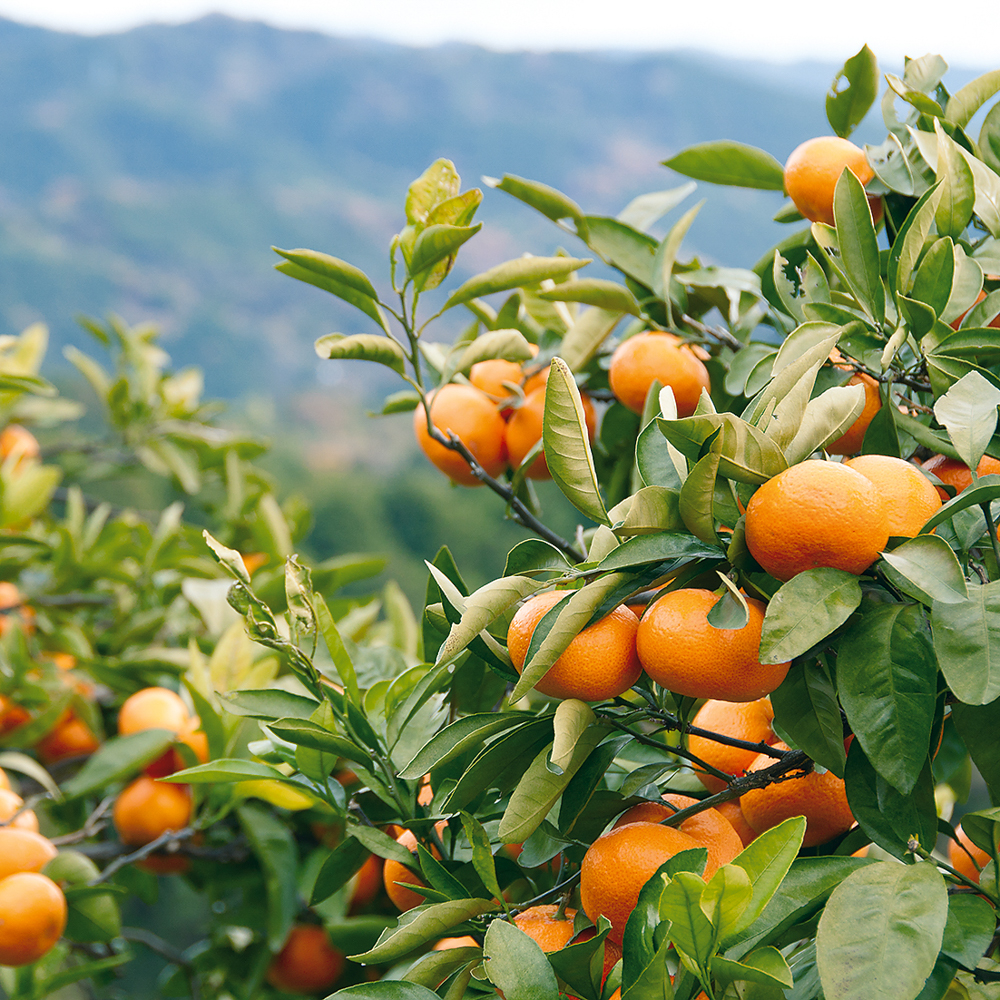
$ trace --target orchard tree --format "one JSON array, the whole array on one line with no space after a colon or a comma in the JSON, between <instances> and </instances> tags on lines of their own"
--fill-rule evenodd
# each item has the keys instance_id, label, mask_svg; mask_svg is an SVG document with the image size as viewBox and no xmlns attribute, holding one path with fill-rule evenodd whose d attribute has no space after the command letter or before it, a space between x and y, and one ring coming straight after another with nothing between
<instances>
[{"instance_id":1,"label":"orchard tree","mask_svg":"<svg viewBox=\"0 0 1000 1000\"><path fill-rule=\"evenodd\" d=\"M1000 124L1000 70L949 94L940 56L910 60L881 97L886 143L861 150L847 139L879 95L879 70L867 47L846 62L826 101L833 136L806 138L783 166L763 150L720 140L680 152L665 165L691 179L786 192L775 218L796 228L752 269L706 265L682 252L697 206L656 237L649 230L693 193L692 183L637 198L615 218L589 214L554 188L509 175L486 183L545 215L572 241L572 253L508 260L454 287L445 285L483 196L440 159L410 186L384 292L352 264L315 250L281 250L280 270L336 295L366 315L372 332L321 337L320 357L384 364L405 381L383 412L412 412L417 445L459 488L484 484L530 536L510 550L502 575L471 593L447 548L435 555L419 617L389 584L379 600L342 598L337 587L382 568L366 558L308 566L294 555L305 521L252 464L258 448L213 423L194 373L172 374L149 332L93 327L118 349L116 374L74 355L108 411L106 441L57 440L63 474L75 484L135 464L187 491L189 521L175 504L154 523L134 512L89 506L78 484L57 494L59 471L39 460L29 435L12 429L1 471L6 580L16 582L0 642L6 767L19 785L0 842L0 954L7 994L28 1000L87 977L98 993L138 946L165 955L164 993L207 997L336 996L399 1000L582 998L899 1000L997 997L998 825L997 768L1000 398ZM183 952L145 928L120 927L118 899L154 894L159 877L185 879L212 904L206 939ZM38 331L11 345L2 371L11 426L73 417L38 374ZM548 528L533 482L548 476L584 519L571 539ZM457 340L433 340L456 316L465 318Z\"/></svg>"}]
</instances>

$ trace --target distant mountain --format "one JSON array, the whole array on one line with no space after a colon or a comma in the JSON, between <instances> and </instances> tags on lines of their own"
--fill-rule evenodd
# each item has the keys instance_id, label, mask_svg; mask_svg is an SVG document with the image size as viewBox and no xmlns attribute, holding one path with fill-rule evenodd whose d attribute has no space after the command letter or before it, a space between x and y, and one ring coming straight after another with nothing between
<instances>
[{"instance_id":1,"label":"distant mountain","mask_svg":"<svg viewBox=\"0 0 1000 1000\"><path fill-rule=\"evenodd\" d=\"M836 68L813 65L777 68L695 54L499 53L461 44L422 49L290 31L214 16L178 27L153 26L96 38L63 34L0 20L0 332L16 332L35 317L48 321L58 343L80 339L72 316L116 312L131 322L149 319L161 325L175 363L204 365L210 394L234 397L248 391L283 392L315 385L317 361L309 345L320 333L364 330L364 319L325 295L273 272L270 245L323 249L362 265L381 286L389 237L401 226L402 197L408 183L439 155L452 158L469 186L485 174L514 173L553 184L593 211L615 213L634 195L682 182L657 163L686 144L713 138L733 138L762 145L782 160L801 139L825 131L822 97ZM689 236L690 249L726 263L749 264L780 235L780 227L763 225L780 203L776 194L704 188L709 200ZM562 243L559 232L502 193L488 191L481 215L487 226L465 251L457 278L527 250L546 254Z\"/></svg>"}]
</instances>

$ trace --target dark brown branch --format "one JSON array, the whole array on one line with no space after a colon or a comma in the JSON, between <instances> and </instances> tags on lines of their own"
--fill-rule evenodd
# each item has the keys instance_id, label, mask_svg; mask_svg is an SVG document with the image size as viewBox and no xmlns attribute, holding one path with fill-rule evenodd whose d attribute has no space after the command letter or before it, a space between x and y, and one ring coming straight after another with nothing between
<instances>
[{"instance_id":1,"label":"dark brown branch","mask_svg":"<svg viewBox=\"0 0 1000 1000\"><path fill-rule=\"evenodd\" d=\"M430 425L429 430L432 437L443 446L460 454L469 466L471 473L481 482L507 502L513 513L513 519L524 527L534 532L561 551L574 563L584 562L585 555L535 517L511 489L488 474L478 462L473 454L452 431L445 435L435 425Z\"/></svg>"}]
</instances>

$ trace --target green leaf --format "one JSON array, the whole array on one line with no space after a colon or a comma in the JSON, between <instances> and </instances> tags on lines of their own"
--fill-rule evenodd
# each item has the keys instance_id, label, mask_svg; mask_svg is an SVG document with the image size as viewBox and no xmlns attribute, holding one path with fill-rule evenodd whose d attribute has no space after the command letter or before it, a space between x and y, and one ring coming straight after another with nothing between
<instances>
[{"instance_id":1,"label":"green leaf","mask_svg":"<svg viewBox=\"0 0 1000 1000\"><path fill-rule=\"evenodd\" d=\"M461 755L470 749L483 746L491 737L526 721L531 717L527 714L510 712L499 715L490 713L468 716L453 723L432 738L400 772L400 777L410 781L420 778L433 768L438 767Z\"/></svg>"},{"instance_id":2,"label":"green leaf","mask_svg":"<svg viewBox=\"0 0 1000 1000\"><path fill-rule=\"evenodd\" d=\"M933 603L931 622L935 653L949 687L961 702L972 705L988 704L1000 696L1000 582L992 582L982 586L970 588L968 600L958 603Z\"/></svg>"},{"instance_id":3,"label":"green leaf","mask_svg":"<svg viewBox=\"0 0 1000 1000\"><path fill-rule=\"evenodd\" d=\"M995 912L986 900L976 896L952 894L948 900L948 915L940 952L964 968L973 971L987 950L996 928Z\"/></svg>"},{"instance_id":4,"label":"green leaf","mask_svg":"<svg viewBox=\"0 0 1000 1000\"><path fill-rule=\"evenodd\" d=\"M627 512L623 519L612 524L613 531L620 538L628 538L641 535L661 534L664 530L680 531L685 528L679 512L679 495L676 491L657 486L648 486L640 489L629 499Z\"/></svg>"},{"instance_id":5,"label":"green leaf","mask_svg":"<svg viewBox=\"0 0 1000 1000\"><path fill-rule=\"evenodd\" d=\"M645 233L652 225L693 193L698 185L692 182L688 182L678 187L664 191L652 192L637 196L616 216L619 221Z\"/></svg>"},{"instance_id":6,"label":"green leaf","mask_svg":"<svg viewBox=\"0 0 1000 1000\"><path fill-rule=\"evenodd\" d=\"M876 605L866 607L840 641L837 659L837 689L849 723L873 767L903 795L908 795L916 785L927 754L935 708L937 684L937 662L920 605Z\"/></svg>"},{"instance_id":7,"label":"green leaf","mask_svg":"<svg viewBox=\"0 0 1000 1000\"><path fill-rule=\"evenodd\" d=\"M670 229L658 246L653 263L653 288L663 300L667 310L668 323L672 324L672 312L673 306L670 294L670 283L675 267L677 255L689 229L704 203L704 199L687 211Z\"/></svg>"},{"instance_id":8,"label":"green leaf","mask_svg":"<svg viewBox=\"0 0 1000 1000\"><path fill-rule=\"evenodd\" d=\"M897 294L904 295L909 294L910 278L924 250L925 243L931 230L937 205L941 195L940 185L936 184L921 196L917 203L907 216L893 241L888 260L888 272L890 289Z\"/></svg>"},{"instance_id":9,"label":"green leaf","mask_svg":"<svg viewBox=\"0 0 1000 1000\"><path fill-rule=\"evenodd\" d=\"M422 290L436 287L450 268L458 249L482 229L482 222L472 226L458 226L446 224L429 225L419 233L415 240L408 265L408 271ZM420 281L421 276L440 262L450 258L447 265L434 284L430 281Z\"/></svg>"},{"instance_id":10,"label":"green leaf","mask_svg":"<svg viewBox=\"0 0 1000 1000\"><path fill-rule=\"evenodd\" d=\"M945 111L948 120L963 128L967 125L978 109L995 94L1000 91L1000 70L994 70L978 77L963 87L948 100Z\"/></svg>"},{"instance_id":11,"label":"green leaf","mask_svg":"<svg viewBox=\"0 0 1000 1000\"><path fill-rule=\"evenodd\" d=\"M357 838L347 836L328 856L320 868L313 886L309 904L313 906L327 899L349 882L372 855Z\"/></svg>"},{"instance_id":12,"label":"green leaf","mask_svg":"<svg viewBox=\"0 0 1000 1000\"><path fill-rule=\"evenodd\" d=\"M935 221L939 234L957 239L961 236L972 217L976 194L973 173L963 157L957 144L944 132L939 119L935 119L934 126L938 141L937 179L942 182L942 195L935 214Z\"/></svg>"},{"instance_id":13,"label":"green leaf","mask_svg":"<svg viewBox=\"0 0 1000 1000\"><path fill-rule=\"evenodd\" d=\"M585 217L587 228L586 244L608 264L650 288L654 288L654 257L659 243L656 239L613 218L589 215Z\"/></svg>"},{"instance_id":14,"label":"green leaf","mask_svg":"<svg viewBox=\"0 0 1000 1000\"><path fill-rule=\"evenodd\" d=\"M370 280L359 268L347 262L321 252L305 249L287 250L271 247L276 253L298 266L335 282L349 287L370 299L377 300L378 294Z\"/></svg>"},{"instance_id":15,"label":"green leaf","mask_svg":"<svg viewBox=\"0 0 1000 1000\"><path fill-rule=\"evenodd\" d=\"M668 563L673 564L663 569L665 574L682 565L697 559L720 560L725 557L716 540L708 544L686 532L663 532L651 535L641 535L630 539L615 549L598 565L601 571L635 569L654 563Z\"/></svg>"},{"instance_id":16,"label":"green leaf","mask_svg":"<svg viewBox=\"0 0 1000 1000\"><path fill-rule=\"evenodd\" d=\"M948 236L934 242L925 255L914 275L911 293L912 298L927 305L938 315L943 312L951 295L954 281L954 244Z\"/></svg>"},{"instance_id":17,"label":"green leaf","mask_svg":"<svg viewBox=\"0 0 1000 1000\"><path fill-rule=\"evenodd\" d=\"M174 740L174 733L161 729L149 729L129 735L110 738L91 756L77 773L62 786L62 792L68 799L104 791L110 785L136 773L159 758Z\"/></svg>"},{"instance_id":18,"label":"green leaf","mask_svg":"<svg viewBox=\"0 0 1000 1000\"><path fill-rule=\"evenodd\" d=\"M909 838L916 837L924 849L929 851L934 847L937 836L937 816L934 795L934 783L929 764L926 760L916 786L911 794L903 796L876 772L868 760L859 741L855 738L849 750L845 770L845 781L850 809L864 831L878 846L901 859L907 856Z\"/></svg>"},{"instance_id":19,"label":"green leaf","mask_svg":"<svg viewBox=\"0 0 1000 1000\"><path fill-rule=\"evenodd\" d=\"M857 575L827 567L820 567L799 573L779 589L767 606L762 633L759 656L762 663L781 663L803 654L828 636L845 622L860 604L862 595Z\"/></svg>"},{"instance_id":20,"label":"green leaf","mask_svg":"<svg viewBox=\"0 0 1000 1000\"><path fill-rule=\"evenodd\" d=\"M324 290L348 303L366 314L384 331L388 334L388 326L377 301L377 297L360 290L352 284L296 262L287 260L279 264L275 265L275 269L291 277Z\"/></svg>"},{"instance_id":21,"label":"green leaf","mask_svg":"<svg viewBox=\"0 0 1000 1000\"><path fill-rule=\"evenodd\" d=\"M741 918L751 902L753 890L748 872L741 866L733 863L720 866L705 887L701 902L701 908L713 925L718 939L723 939L741 925Z\"/></svg>"},{"instance_id":22,"label":"green leaf","mask_svg":"<svg viewBox=\"0 0 1000 1000\"><path fill-rule=\"evenodd\" d=\"M429 222L435 208L457 196L460 189L460 178L452 161L445 158L440 158L435 161L416 179L409 186L405 203L405 212L408 223L414 226Z\"/></svg>"},{"instance_id":23,"label":"green leaf","mask_svg":"<svg viewBox=\"0 0 1000 1000\"><path fill-rule=\"evenodd\" d=\"M853 172L845 168L836 185L833 206L842 264L853 290L865 312L880 326L885 320L885 292L880 275L879 251L870 208L863 186Z\"/></svg>"},{"instance_id":24,"label":"green leaf","mask_svg":"<svg viewBox=\"0 0 1000 1000\"><path fill-rule=\"evenodd\" d=\"M237 782L241 781L266 779L296 783L281 771L267 764L245 759L220 759L179 771L160 780L173 783L189 783L193 784Z\"/></svg>"},{"instance_id":25,"label":"green leaf","mask_svg":"<svg viewBox=\"0 0 1000 1000\"><path fill-rule=\"evenodd\" d=\"M559 994L555 974L539 945L530 937L514 925L501 920L494 920L487 930L484 942L485 969L490 979L507 1000L551 1000Z\"/></svg>"},{"instance_id":26,"label":"green leaf","mask_svg":"<svg viewBox=\"0 0 1000 1000\"><path fill-rule=\"evenodd\" d=\"M815 761L833 772L839 777L843 777L846 754L844 743L843 725L836 687L824 662L814 657L794 662L781 685L770 695L776 722L789 737Z\"/></svg>"},{"instance_id":27,"label":"green leaf","mask_svg":"<svg viewBox=\"0 0 1000 1000\"><path fill-rule=\"evenodd\" d=\"M738 918L721 930L722 946L728 947L743 937L747 931L761 915L781 885L797 855L805 832L806 822L804 817L796 816L785 820L760 835L733 860L732 864L741 868L747 873L752 889L750 899Z\"/></svg>"},{"instance_id":28,"label":"green leaf","mask_svg":"<svg viewBox=\"0 0 1000 1000\"><path fill-rule=\"evenodd\" d=\"M956 704L952 707L952 716L956 729L978 770L994 794L1000 789L1000 742L995 737L1000 721L1000 701L996 700L988 704L980 706Z\"/></svg>"},{"instance_id":29,"label":"green leaf","mask_svg":"<svg viewBox=\"0 0 1000 1000\"><path fill-rule=\"evenodd\" d=\"M939 525L950 519L957 512L973 506L980 506L1000 498L1000 476L994 475L980 476L977 481L947 502L924 524L921 533L926 534ZM904 424L904 429L909 430L909 424Z\"/></svg>"},{"instance_id":30,"label":"green leaf","mask_svg":"<svg viewBox=\"0 0 1000 1000\"><path fill-rule=\"evenodd\" d=\"M308 719L320 704L314 699L276 688L272 689L231 691L224 696L223 701L228 711L234 715L268 720L278 718L289 717Z\"/></svg>"},{"instance_id":31,"label":"green leaf","mask_svg":"<svg viewBox=\"0 0 1000 1000\"><path fill-rule=\"evenodd\" d=\"M548 279L565 279L568 275L590 263L590 259L579 259L567 257L539 257L525 256L498 265L466 281L449 296L442 308L442 312L458 304L467 302L475 298L532 284Z\"/></svg>"},{"instance_id":32,"label":"green leaf","mask_svg":"<svg viewBox=\"0 0 1000 1000\"><path fill-rule=\"evenodd\" d=\"M579 312L574 321L564 335L559 348L561 357L572 371L579 371L588 364L626 312L618 309L608 310L596 306Z\"/></svg>"},{"instance_id":33,"label":"green leaf","mask_svg":"<svg viewBox=\"0 0 1000 1000\"><path fill-rule=\"evenodd\" d=\"M537 297L547 301L583 303L609 311L640 316L641 310L638 302L630 290L617 282L604 279L589 278L563 282L551 289L543 290L537 293Z\"/></svg>"},{"instance_id":34,"label":"green leaf","mask_svg":"<svg viewBox=\"0 0 1000 1000\"><path fill-rule=\"evenodd\" d=\"M710 452L697 462L690 471L681 489L678 504L679 513L686 527L694 536L707 545L717 541L714 507L715 488L721 460L721 456L716 452Z\"/></svg>"},{"instance_id":35,"label":"green leaf","mask_svg":"<svg viewBox=\"0 0 1000 1000\"><path fill-rule=\"evenodd\" d=\"M866 44L859 52L847 60L834 79L826 99L826 116L836 135L846 138L863 119L877 96L879 83L877 58ZM840 81L846 81L846 86L839 88Z\"/></svg>"},{"instance_id":36,"label":"green leaf","mask_svg":"<svg viewBox=\"0 0 1000 1000\"><path fill-rule=\"evenodd\" d=\"M406 357L400 345L389 337L375 334L358 334L347 336L340 334L330 334L318 339L315 343L315 349L318 356L324 359L352 359L380 363L401 374L405 371Z\"/></svg>"},{"instance_id":37,"label":"green leaf","mask_svg":"<svg viewBox=\"0 0 1000 1000\"><path fill-rule=\"evenodd\" d=\"M371 766L371 754L345 737L330 731L314 721L291 718L283 718L268 724L268 728L282 739L297 745L342 757L365 766Z\"/></svg>"},{"instance_id":38,"label":"green leaf","mask_svg":"<svg viewBox=\"0 0 1000 1000\"><path fill-rule=\"evenodd\" d=\"M563 493L577 509L597 523L609 525L607 512L601 495L593 460L580 393L570 370L563 359L556 357L551 362L546 390L543 423L543 441L548 467L553 479Z\"/></svg>"},{"instance_id":39,"label":"green leaf","mask_svg":"<svg viewBox=\"0 0 1000 1000\"><path fill-rule=\"evenodd\" d=\"M354 704L360 704L360 693L355 668L350 655L346 648L323 596L315 593L314 600L318 626L347 695Z\"/></svg>"},{"instance_id":40,"label":"green leaf","mask_svg":"<svg viewBox=\"0 0 1000 1000\"><path fill-rule=\"evenodd\" d=\"M572 199L548 185L507 174L500 180L490 177L483 177L483 182L488 186L505 192L534 208L555 223L568 218L573 221L581 238L586 238L587 227L584 221L582 211Z\"/></svg>"},{"instance_id":41,"label":"green leaf","mask_svg":"<svg viewBox=\"0 0 1000 1000\"><path fill-rule=\"evenodd\" d=\"M943 878L931 861L906 866L884 861L849 875L829 898L817 929L817 964L826 1000L909 1000L916 997L933 968L941 944L948 913L948 896Z\"/></svg>"},{"instance_id":42,"label":"green leaf","mask_svg":"<svg viewBox=\"0 0 1000 1000\"><path fill-rule=\"evenodd\" d=\"M713 979L717 979L721 982L734 982L739 981L757 983L768 987L791 988L793 984L792 972L780 951L771 947L764 947L753 952L744 958L742 962L736 962L715 955L711 963L711 972Z\"/></svg>"},{"instance_id":43,"label":"green leaf","mask_svg":"<svg viewBox=\"0 0 1000 1000\"><path fill-rule=\"evenodd\" d=\"M292 833L285 823L264 806L248 802L236 809L240 824L263 873L267 900L266 923L268 948L276 953L284 944L298 909L296 885L296 846Z\"/></svg>"},{"instance_id":44,"label":"green leaf","mask_svg":"<svg viewBox=\"0 0 1000 1000\"><path fill-rule=\"evenodd\" d=\"M573 777L608 732L601 726L593 725L581 734L559 773L553 773L549 767L550 748L546 747L536 756L513 792L498 829L498 838L507 843L522 842L529 837L545 818Z\"/></svg>"},{"instance_id":45,"label":"green leaf","mask_svg":"<svg viewBox=\"0 0 1000 1000\"><path fill-rule=\"evenodd\" d=\"M364 982L337 991L329 996L327 1000L386 1000L440 1000L437 994L424 986L402 980L380 980L372 982Z\"/></svg>"},{"instance_id":46,"label":"green leaf","mask_svg":"<svg viewBox=\"0 0 1000 1000\"><path fill-rule=\"evenodd\" d=\"M817 451L837 440L847 432L861 415L865 406L867 397L863 384L833 386L807 403L798 431L785 449L784 456L789 466L801 462Z\"/></svg>"},{"instance_id":47,"label":"green leaf","mask_svg":"<svg viewBox=\"0 0 1000 1000\"><path fill-rule=\"evenodd\" d=\"M468 373L472 366L480 361L498 358L518 362L527 361L533 357L531 348L521 332L510 328L485 332L467 345L458 357L454 365L450 364L446 367L442 377L445 381L457 372Z\"/></svg>"},{"instance_id":48,"label":"green leaf","mask_svg":"<svg viewBox=\"0 0 1000 1000\"><path fill-rule=\"evenodd\" d=\"M714 949L716 938L716 931L701 905L706 886L701 876L688 872L679 872L668 882L660 898L660 916L671 921L670 936L677 951L700 969L705 968Z\"/></svg>"},{"instance_id":49,"label":"green leaf","mask_svg":"<svg viewBox=\"0 0 1000 1000\"><path fill-rule=\"evenodd\" d=\"M467 898L420 906L404 914L398 926L387 931L373 948L361 954L349 956L351 960L363 964L372 964L393 962L428 942L444 936L453 927L471 918L498 911L497 905L481 898Z\"/></svg>"},{"instance_id":50,"label":"green leaf","mask_svg":"<svg viewBox=\"0 0 1000 1000\"><path fill-rule=\"evenodd\" d=\"M703 143L688 148L668 160L663 161L663 165L692 178L718 184L730 185L767 190L782 191L784 186L782 165L771 155L760 149L737 142L723 140Z\"/></svg>"},{"instance_id":51,"label":"green leaf","mask_svg":"<svg viewBox=\"0 0 1000 1000\"><path fill-rule=\"evenodd\" d=\"M934 413L939 422L944 425L961 459L971 469L976 468L992 438L996 427L1000 402L1000 389L974 370L960 379L934 402Z\"/></svg>"},{"instance_id":52,"label":"green leaf","mask_svg":"<svg viewBox=\"0 0 1000 1000\"><path fill-rule=\"evenodd\" d=\"M485 585L466 598L460 621L452 625L448 635L438 652L436 659L437 664L449 662L458 655L486 628L517 603L540 589L545 583L522 576L506 576Z\"/></svg>"},{"instance_id":53,"label":"green leaf","mask_svg":"<svg viewBox=\"0 0 1000 1000\"><path fill-rule=\"evenodd\" d=\"M889 552L884 552L877 568L894 587L929 607L936 601L945 604L960 603L969 599L968 585L955 553L947 543L937 535L918 535Z\"/></svg>"}]
</instances>

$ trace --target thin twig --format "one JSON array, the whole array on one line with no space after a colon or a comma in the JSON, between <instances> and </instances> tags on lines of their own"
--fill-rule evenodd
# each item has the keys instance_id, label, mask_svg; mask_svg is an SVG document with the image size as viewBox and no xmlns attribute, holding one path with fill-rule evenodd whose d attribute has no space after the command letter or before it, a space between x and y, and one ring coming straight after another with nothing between
<instances>
[{"instance_id":1,"label":"thin twig","mask_svg":"<svg viewBox=\"0 0 1000 1000\"><path fill-rule=\"evenodd\" d=\"M50 838L54 846L66 846L79 843L88 839L105 828L107 824L104 817L115 801L116 796L107 796L90 815L80 830L58 837Z\"/></svg>"},{"instance_id":2,"label":"thin twig","mask_svg":"<svg viewBox=\"0 0 1000 1000\"><path fill-rule=\"evenodd\" d=\"M682 322L701 333L714 339L736 352L741 350L746 346L729 332L721 328L708 326L695 319L687 314L681 316Z\"/></svg>"},{"instance_id":3,"label":"thin twig","mask_svg":"<svg viewBox=\"0 0 1000 1000\"><path fill-rule=\"evenodd\" d=\"M149 843L130 853L122 855L112 862L96 877L87 884L91 886L97 885L107 880L121 869L129 864L145 859L160 849L174 842L178 842L188 839L198 831L193 827L186 827L178 831L166 831Z\"/></svg>"}]
</instances>

